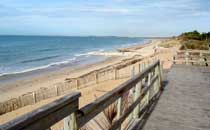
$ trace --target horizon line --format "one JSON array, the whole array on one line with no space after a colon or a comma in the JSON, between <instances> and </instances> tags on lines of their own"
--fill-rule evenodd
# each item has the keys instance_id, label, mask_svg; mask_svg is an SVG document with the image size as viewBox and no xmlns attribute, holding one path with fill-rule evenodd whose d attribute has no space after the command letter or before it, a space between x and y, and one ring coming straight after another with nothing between
<instances>
[{"instance_id":1,"label":"horizon line","mask_svg":"<svg viewBox=\"0 0 210 130\"><path fill-rule=\"evenodd\" d=\"M171 38L175 36L176 37L178 37L174 35L172 36L125 36L111 35L35 35L31 34L25 35L19 34L21 35L17 34L0 34L0 36L35 36L39 37L37 36L42 37L120 37L135 38Z\"/></svg>"}]
</instances>

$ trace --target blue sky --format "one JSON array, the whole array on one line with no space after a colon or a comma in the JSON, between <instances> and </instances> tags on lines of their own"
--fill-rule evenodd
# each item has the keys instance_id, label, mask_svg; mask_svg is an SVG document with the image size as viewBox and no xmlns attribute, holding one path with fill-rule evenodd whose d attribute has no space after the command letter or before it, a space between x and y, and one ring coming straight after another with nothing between
<instances>
[{"instance_id":1,"label":"blue sky","mask_svg":"<svg viewBox=\"0 0 210 130\"><path fill-rule=\"evenodd\" d=\"M210 0L0 0L0 34L38 35L97 35L132 36L167 36L176 35L184 31L198 30L202 32L206 31L210 31Z\"/></svg>"}]
</instances>

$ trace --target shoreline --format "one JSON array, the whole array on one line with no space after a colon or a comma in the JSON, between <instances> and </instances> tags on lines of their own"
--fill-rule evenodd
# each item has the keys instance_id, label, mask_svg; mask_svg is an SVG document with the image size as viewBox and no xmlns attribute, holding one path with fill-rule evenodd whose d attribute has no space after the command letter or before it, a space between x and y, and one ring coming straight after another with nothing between
<instances>
[{"instance_id":1,"label":"shoreline","mask_svg":"<svg viewBox=\"0 0 210 130\"><path fill-rule=\"evenodd\" d=\"M76 64L59 66L55 66L51 67L53 68L36 70L23 73L14 74L2 76L0 76L0 82L1 80L0 89L0 93L1 97L0 102L2 102L10 99L15 98L21 95L38 89L44 87L48 87L52 86L57 83L66 81L65 80L65 79L70 77L72 78L77 77L84 74L94 70L102 68L113 64L119 62L124 59L135 55L125 55L116 49L114 52L104 52L104 54L101 54L97 53L89 57L90 60L92 57L92 62L91 60L81 63L83 62ZM149 45L152 43L150 42L142 42L137 44L129 46L129 47L136 46L134 47L145 45Z\"/></svg>"},{"instance_id":2,"label":"shoreline","mask_svg":"<svg viewBox=\"0 0 210 130\"><path fill-rule=\"evenodd\" d=\"M20 80L24 80L32 78L49 73L61 71L66 68L76 68L81 67L85 65L96 64L100 62L102 62L110 58L111 57L113 57L126 56L119 53L119 49L124 48L129 48L129 47L145 45L149 44L151 42L151 38L150 40L146 39L146 40L136 43L132 43L129 45L127 45L124 47L115 48L114 50L103 51L99 50L100 51L94 51L88 52L84 54L75 55L75 60L73 60L69 61L68 59L63 61L53 63L47 64L49 65L39 66L34 68L30 68L25 70L12 72L5 73L1 73L0 76L0 83L1 81L0 88L8 84L11 84L11 82L15 82Z\"/></svg>"},{"instance_id":3,"label":"shoreline","mask_svg":"<svg viewBox=\"0 0 210 130\"><path fill-rule=\"evenodd\" d=\"M96 56L94 60L91 60L90 58L83 61L78 62L74 62L65 64L56 65L45 68L40 67L40 68L32 70L20 72L9 73L9 74L0 75L0 83L1 81L0 87L4 86L5 85L11 84L12 82L16 82L20 80L25 80L29 79L43 75L47 75L55 73L64 69L69 68L75 69L82 66L96 63L101 62L107 59L107 57L97 56Z\"/></svg>"},{"instance_id":4,"label":"shoreline","mask_svg":"<svg viewBox=\"0 0 210 130\"><path fill-rule=\"evenodd\" d=\"M171 49L173 48L165 48L161 46L162 43L172 43L166 41L168 40L160 39L157 40L153 40L151 43L144 45L146 46L141 49L137 49L136 52L140 53L139 54L135 56L127 55L127 56L122 53L122 56L112 56L103 61L98 62L93 64L85 65L76 69L71 69L67 68L57 73L45 75L42 77L38 77L34 78L29 81L22 81L13 85L5 87L5 89L1 91L1 87L0 90L1 98L0 100L4 100L9 101L6 99L11 99L12 97L16 97L21 95L22 94L26 94L26 92L31 92L41 88L48 87L53 87L52 84L59 83L57 82L63 83L66 81L71 80L71 78L75 78L86 75L88 73L93 72L96 70L103 70L104 67L113 67L117 64L122 63L127 60L137 60L136 57L139 59L149 58L154 55L154 47L158 44L159 48L158 49L162 53L158 53L158 56L163 63L163 67L164 69L168 69L170 68L172 64L170 60L172 55L171 54ZM105 82L103 82L103 81L98 84L94 84L90 86L82 88L77 89L75 88L68 90L68 93L74 91L80 91L82 95L79 106L83 106L87 104L106 93L106 92L110 91L128 79L129 79L130 72L130 68L126 73L128 77L120 78L116 80L109 80ZM30 105L24 106L22 107L6 113L2 115L0 115L0 124L4 123L8 121L33 110L37 108L55 100L64 95L58 95L58 96L45 99ZM169 40L172 41L173 43L173 40ZM141 46L141 44L138 45Z\"/></svg>"}]
</instances>

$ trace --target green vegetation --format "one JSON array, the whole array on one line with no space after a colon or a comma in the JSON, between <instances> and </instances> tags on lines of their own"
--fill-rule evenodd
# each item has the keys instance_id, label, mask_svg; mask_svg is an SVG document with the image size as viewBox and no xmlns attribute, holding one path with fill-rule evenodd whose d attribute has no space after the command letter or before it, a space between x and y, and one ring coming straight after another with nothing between
<instances>
[{"instance_id":1,"label":"green vegetation","mask_svg":"<svg viewBox=\"0 0 210 130\"><path fill-rule=\"evenodd\" d=\"M185 49L192 49L207 50L209 49L210 39L210 32L206 33L199 33L199 32L195 30L195 31L190 32L186 32L180 35L178 38L181 39L183 44L182 45L180 49L184 50Z\"/></svg>"}]
</instances>

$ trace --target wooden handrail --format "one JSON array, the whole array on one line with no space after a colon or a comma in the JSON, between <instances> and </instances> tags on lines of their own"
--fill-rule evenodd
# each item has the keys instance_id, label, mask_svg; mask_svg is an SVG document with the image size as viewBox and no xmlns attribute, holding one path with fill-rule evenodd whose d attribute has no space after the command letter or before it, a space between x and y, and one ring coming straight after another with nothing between
<instances>
[{"instance_id":1,"label":"wooden handrail","mask_svg":"<svg viewBox=\"0 0 210 130\"><path fill-rule=\"evenodd\" d=\"M78 110L78 100L81 95L79 92L74 92L55 101L46 105L31 112L17 118L0 126L0 130L44 130L49 129L52 125L61 120L67 116Z\"/></svg>"},{"instance_id":2,"label":"wooden handrail","mask_svg":"<svg viewBox=\"0 0 210 130\"><path fill-rule=\"evenodd\" d=\"M111 91L100 97L91 103L79 109L78 104L79 106L79 100L78 100L81 95L79 92L75 92L42 107L2 125L0 128L0 130L43 130L48 129L57 122L64 119L64 130L77 130L83 126L114 102L118 100L118 116L116 121L111 125L110 130L120 129L122 122L133 112L133 118L138 118L140 113L145 109L140 107L142 99L146 98L147 106L154 95L161 91L162 74L160 61L158 60L150 65L146 68L142 69L138 69L142 71L134 76ZM130 90L131 97L133 95L133 101L131 105L126 109L124 113L122 113L122 100L123 94Z\"/></svg>"},{"instance_id":3,"label":"wooden handrail","mask_svg":"<svg viewBox=\"0 0 210 130\"><path fill-rule=\"evenodd\" d=\"M175 64L179 63L184 64L182 63L186 64L190 64L191 63L192 65L197 64L202 65L209 66L210 60L210 51L194 50L186 50L184 51L177 51L175 55L173 57L173 63Z\"/></svg>"},{"instance_id":4,"label":"wooden handrail","mask_svg":"<svg viewBox=\"0 0 210 130\"><path fill-rule=\"evenodd\" d=\"M156 80L157 80L158 76L156 76L158 75L154 76L149 85L146 85L141 94L131 105L124 113L120 118L120 119L115 122L114 123L109 130L116 130L119 126L119 125L123 123L123 121L127 118L129 114L131 114L134 109L141 101L147 93L152 86L152 84L153 86ZM140 110L139 112L141 112Z\"/></svg>"},{"instance_id":5,"label":"wooden handrail","mask_svg":"<svg viewBox=\"0 0 210 130\"><path fill-rule=\"evenodd\" d=\"M117 100L119 98L126 92L132 88L140 81L144 78L156 67L160 65L160 61L156 61L148 67L134 77L123 83L108 93L97 99L93 102L85 106L79 110L80 113L77 118L78 119L77 124L78 122L78 128L80 128L85 124L92 119L98 114L101 112L111 104ZM155 80L157 79L156 77Z\"/></svg>"}]
</instances>

